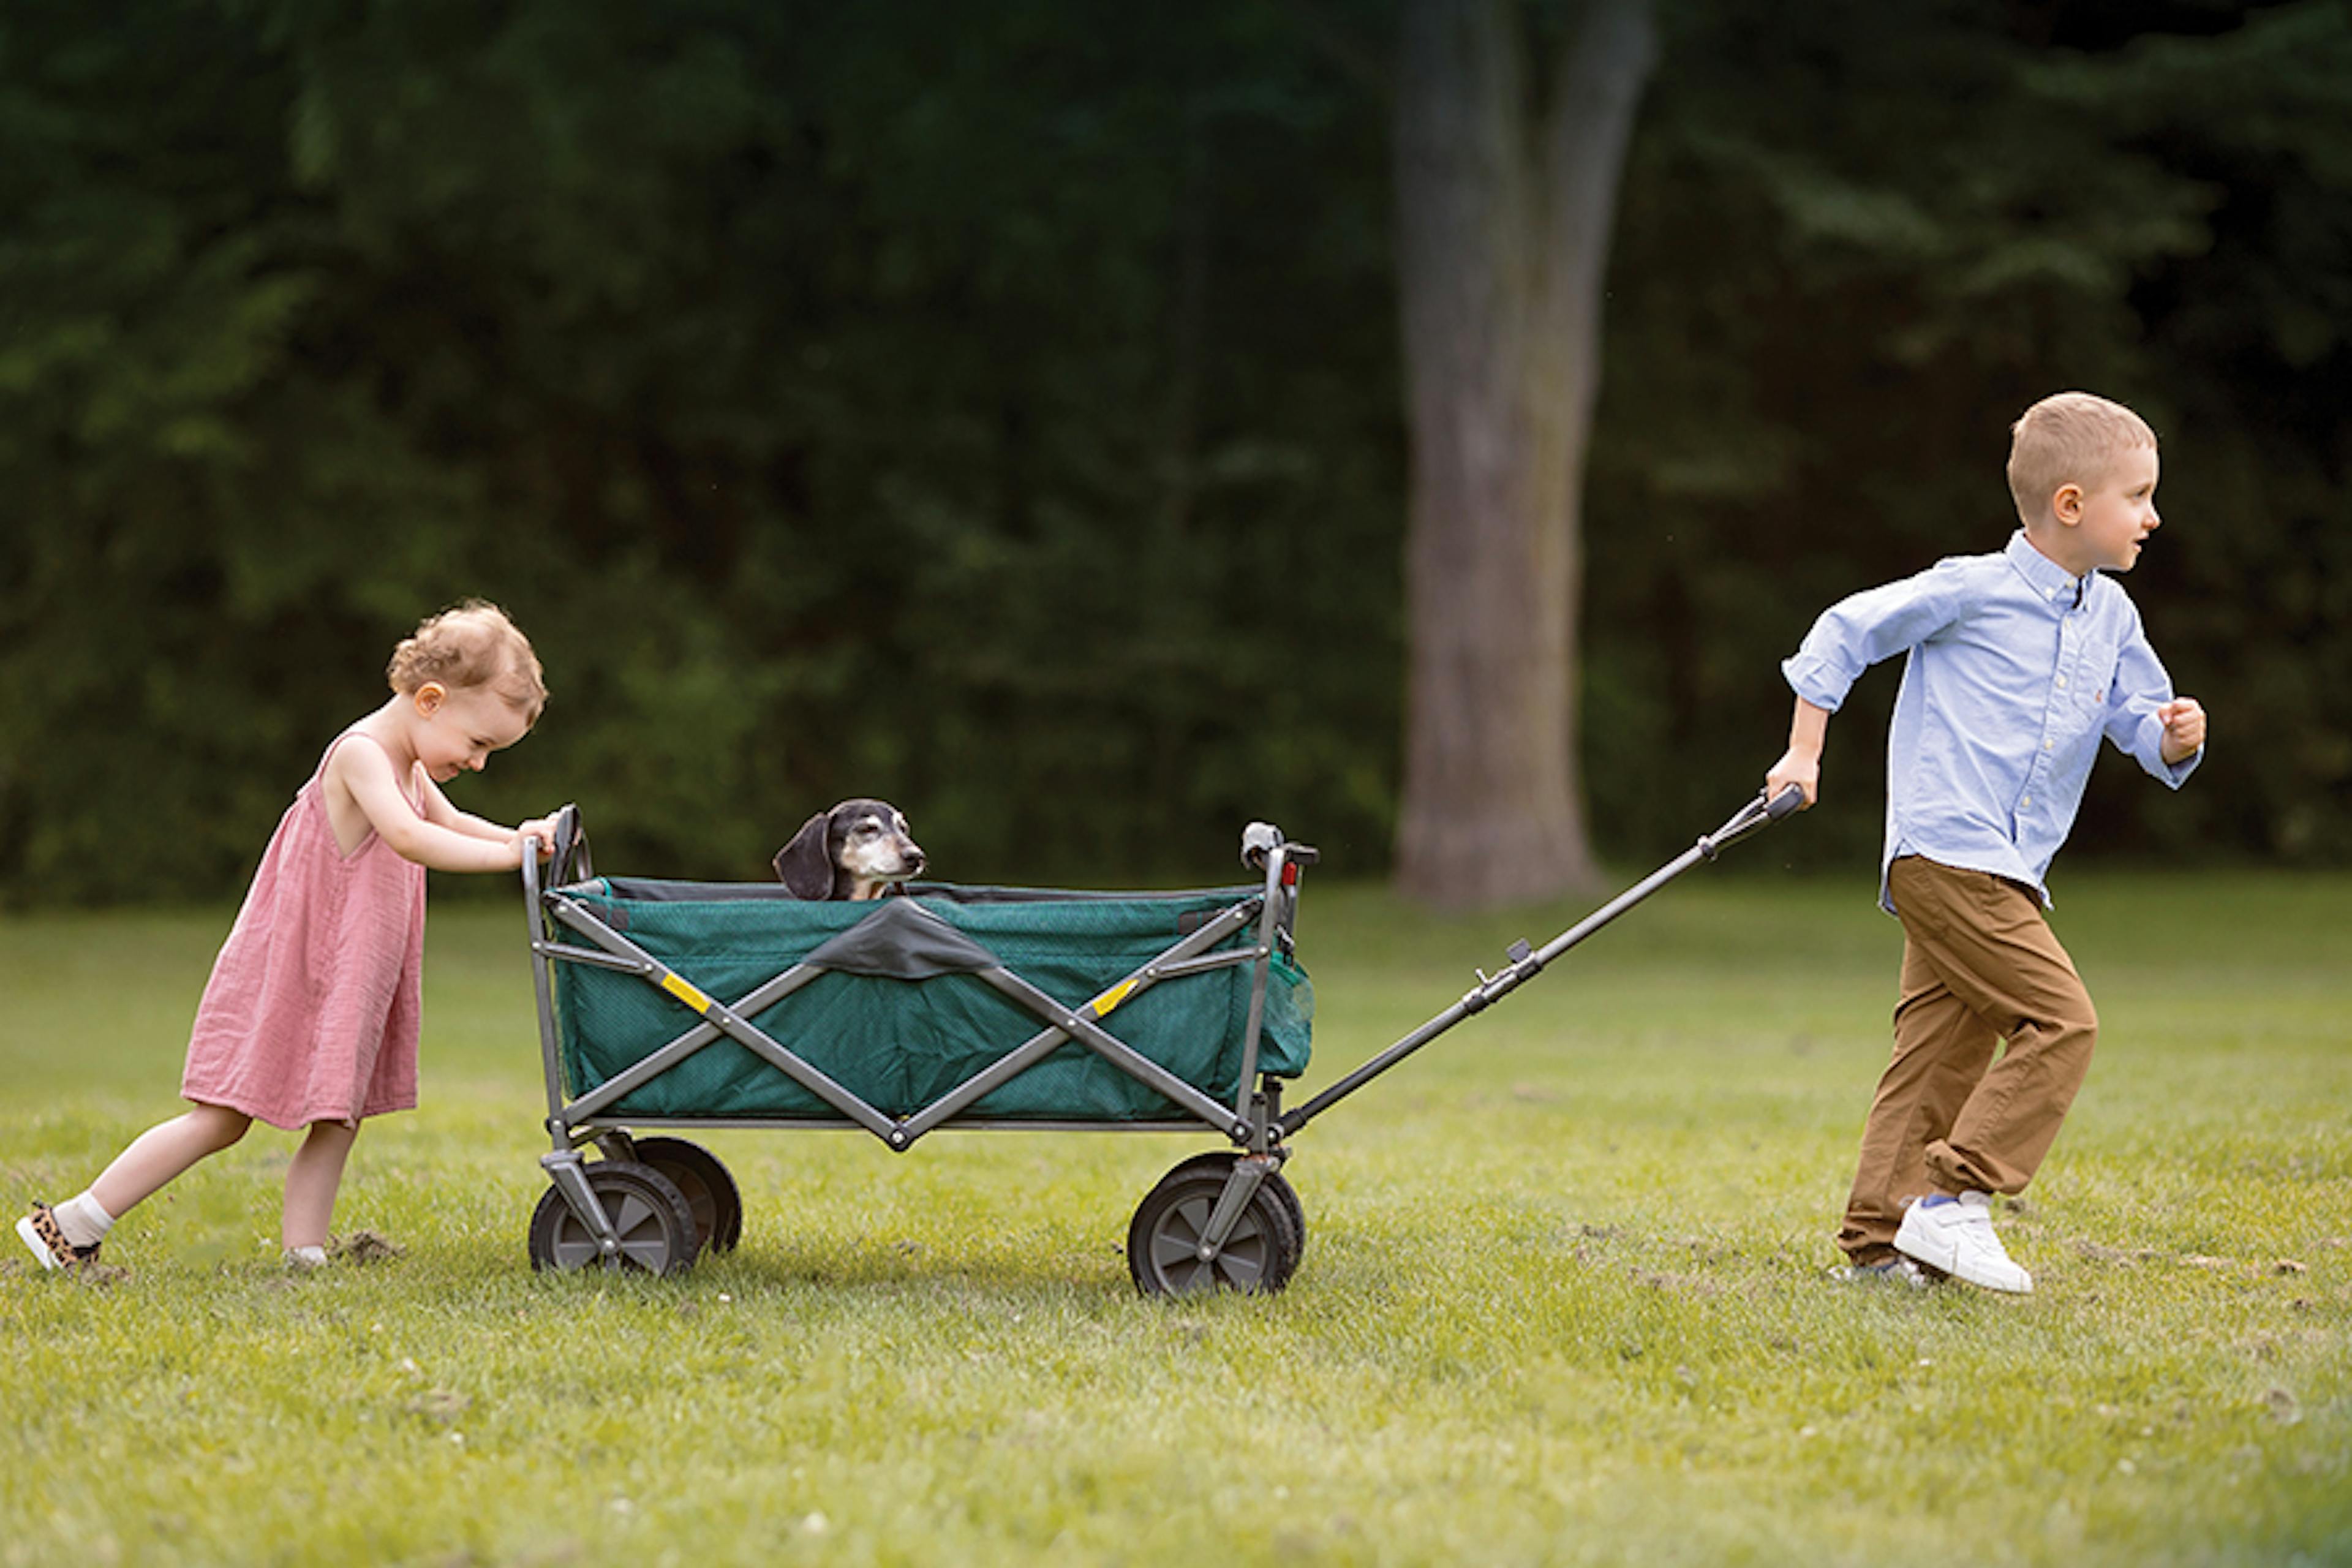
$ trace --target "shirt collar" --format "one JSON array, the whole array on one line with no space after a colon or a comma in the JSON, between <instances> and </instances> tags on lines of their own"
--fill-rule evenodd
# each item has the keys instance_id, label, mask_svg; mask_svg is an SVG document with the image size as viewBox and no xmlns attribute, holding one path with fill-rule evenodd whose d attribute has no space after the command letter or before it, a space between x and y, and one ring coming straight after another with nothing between
<instances>
[{"instance_id":1,"label":"shirt collar","mask_svg":"<svg viewBox=\"0 0 2352 1568\"><path fill-rule=\"evenodd\" d=\"M2006 558L2041 600L2062 614L2080 605L2088 593L2089 574L2079 579L2034 548L2021 528L2013 533L2005 550Z\"/></svg>"}]
</instances>

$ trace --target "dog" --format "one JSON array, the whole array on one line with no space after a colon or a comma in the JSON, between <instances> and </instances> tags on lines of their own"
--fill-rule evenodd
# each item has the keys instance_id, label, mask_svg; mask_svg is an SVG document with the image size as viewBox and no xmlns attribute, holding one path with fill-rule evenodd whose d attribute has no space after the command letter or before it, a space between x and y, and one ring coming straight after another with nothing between
<instances>
[{"instance_id":1,"label":"dog","mask_svg":"<svg viewBox=\"0 0 2352 1568\"><path fill-rule=\"evenodd\" d=\"M912 840L905 816L887 801L856 797L812 816L773 858L774 871L793 898L807 900L865 900L881 898L899 880L921 873L928 861L924 851Z\"/></svg>"}]
</instances>

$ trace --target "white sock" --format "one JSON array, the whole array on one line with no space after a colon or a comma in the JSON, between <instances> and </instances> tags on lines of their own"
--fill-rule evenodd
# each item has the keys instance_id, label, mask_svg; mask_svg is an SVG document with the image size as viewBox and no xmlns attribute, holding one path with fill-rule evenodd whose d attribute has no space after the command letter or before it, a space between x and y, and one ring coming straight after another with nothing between
<instances>
[{"instance_id":1,"label":"white sock","mask_svg":"<svg viewBox=\"0 0 2352 1568\"><path fill-rule=\"evenodd\" d=\"M304 1267L314 1268L324 1266L327 1253L322 1246L289 1247L283 1251L286 1260Z\"/></svg>"},{"instance_id":2,"label":"white sock","mask_svg":"<svg viewBox=\"0 0 2352 1568\"><path fill-rule=\"evenodd\" d=\"M101 1241L114 1222L115 1216L109 1215L89 1192L85 1192L54 1207L51 1211L61 1232L71 1245L78 1247L92 1246Z\"/></svg>"}]
</instances>

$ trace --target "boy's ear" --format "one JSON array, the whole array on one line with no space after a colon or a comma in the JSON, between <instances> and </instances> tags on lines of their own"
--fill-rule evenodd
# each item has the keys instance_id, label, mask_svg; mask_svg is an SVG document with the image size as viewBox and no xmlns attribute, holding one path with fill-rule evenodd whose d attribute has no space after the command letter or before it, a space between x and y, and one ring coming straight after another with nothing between
<instances>
[{"instance_id":1,"label":"boy's ear","mask_svg":"<svg viewBox=\"0 0 2352 1568\"><path fill-rule=\"evenodd\" d=\"M2071 526L2079 524L2083 512L2084 495L2083 488L2078 484L2068 482L2059 486L2052 497L2052 511L2053 516L2060 523Z\"/></svg>"},{"instance_id":2,"label":"boy's ear","mask_svg":"<svg viewBox=\"0 0 2352 1568\"><path fill-rule=\"evenodd\" d=\"M448 689L440 682L428 680L421 685L412 696L419 714L429 719L443 705L448 694Z\"/></svg>"}]
</instances>

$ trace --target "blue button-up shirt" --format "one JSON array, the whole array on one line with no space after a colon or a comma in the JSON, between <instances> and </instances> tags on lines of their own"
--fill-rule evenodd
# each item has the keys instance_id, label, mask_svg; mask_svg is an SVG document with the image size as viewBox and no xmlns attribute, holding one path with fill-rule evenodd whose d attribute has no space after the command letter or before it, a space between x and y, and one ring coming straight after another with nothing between
<instances>
[{"instance_id":1,"label":"blue button-up shirt","mask_svg":"<svg viewBox=\"0 0 2352 1568\"><path fill-rule=\"evenodd\" d=\"M1800 697L1834 713L1864 668L1901 651L1909 653L1890 732L1887 809L1880 902L1894 911L1884 872L1895 858L1911 853L1956 868L1988 871L2031 887L2048 903L2043 877L2074 822L2103 734L2164 784L2178 788L2202 758L2201 751L2176 765L2164 762L2158 707L2174 697L2169 678L2146 638L2138 613L2122 586L2096 571L2078 580L2033 547L2020 530L2001 552L1947 559L1916 576L1854 595L1822 613L1782 672Z\"/></svg>"}]
</instances>

